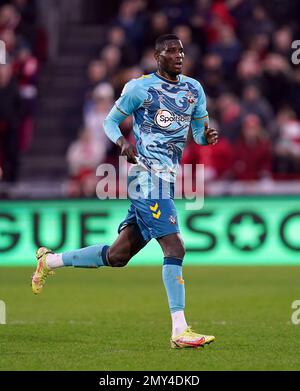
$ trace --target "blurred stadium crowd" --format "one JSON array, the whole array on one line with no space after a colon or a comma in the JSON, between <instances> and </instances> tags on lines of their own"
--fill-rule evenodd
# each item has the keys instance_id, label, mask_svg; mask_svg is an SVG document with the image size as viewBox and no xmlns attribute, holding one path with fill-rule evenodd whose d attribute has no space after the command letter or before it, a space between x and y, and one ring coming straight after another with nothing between
<instances>
[{"instance_id":1,"label":"blurred stadium crowd","mask_svg":"<svg viewBox=\"0 0 300 391\"><path fill-rule=\"evenodd\" d=\"M113 102L119 95L125 82L130 79L155 70L153 45L158 35L174 32L182 40L185 50L185 66L184 73L199 80L204 86L208 99L208 108L212 124L221 131L221 140L216 147L199 147L189 138L183 157L183 163L204 163L206 180L228 179L237 180L257 180L268 177L276 179L300 179L300 67L291 63L292 48L290 43L299 36L297 14L277 15L257 2L248 0L212 1L205 0L152 2L151 11L146 2L141 0L127 0L121 3L118 15L107 28L105 44L99 50L99 56L91 61L88 70L88 80L84 110L84 129L79 140L75 141L69 150L68 159L74 177L86 177L89 164L81 165L88 158L91 170L104 161L116 162L118 151L107 139L103 130L103 121ZM132 139L131 123L129 119L122 126L123 132Z\"/></svg>"},{"instance_id":2,"label":"blurred stadium crowd","mask_svg":"<svg viewBox=\"0 0 300 391\"><path fill-rule=\"evenodd\" d=\"M40 66L47 60L47 36L42 27L38 25L34 3L26 0L14 0L10 2L0 0L0 39L6 46L6 65L0 65L0 178L9 182L14 181L18 172L19 156L20 152L26 151L30 145L33 133L35 109L38 92L38 78Z\"/></svg>"},{"instance_id":3,"label":"blurred stadium crowd","mask_svg":"<svg viewBox=\"0 0 300 391\"><path fill-rule=\"evenodd\" d=\"M82 185L92 188L95 169L99 163L108 162L117 166L119 151L104 135L103 121L128 80L153 71L156 67L153 48L155 40L160 34L175 33L181 40L185 49L185 60L184 73L199 80L206 91L211 124L221 131L221 140L216 147L199 147L189 138L183 157L182 163L204 163L206 180L259 180L267 178L278 180L296 180L300 178L300 66L292 62L292 41L300 39L299 22L299 6L296 1L287 2L289 6L282 1L228 0L168 0L164 1L126 0L120 2L118 13L105 26L105 37L88 66L83 109L83 124L78 137L69 147L67 157L71 179L70 194L79 194ZM37 27L34 12L25 0L15 0L0 9L0 39L5 41L13 61L9 67L0 67L0 134L2 149L2 165L13 163L13 151L9 150L10 138L16 136L15 112L19 113L19 127L20 148L24 150L30 141L36 96L39 65L46 60L47 39L42 29ZM125 135L133 141L131 118L128 118L121 126ZM22 103L16 98L18 90Z\"/></svg>"}]
</instances>

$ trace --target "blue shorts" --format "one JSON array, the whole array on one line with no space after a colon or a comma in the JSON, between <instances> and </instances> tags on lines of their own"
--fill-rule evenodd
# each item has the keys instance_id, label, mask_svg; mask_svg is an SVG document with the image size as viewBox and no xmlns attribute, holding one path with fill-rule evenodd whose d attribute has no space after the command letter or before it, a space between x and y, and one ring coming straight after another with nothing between
<instances>
[{"instance_id":1,"label":"blue shorts","mask_svg":"<svg viewBox=\"0 0 300 391\"><path fill-rule=\"evenodd\" d=\"M120 233L127 225L137 225L145 241L147 242L154 238L161 238L170 234L178 233L180 232L178 224L178 220L177 213L173 199L174 190L174 186L172 184L169 198L151 198L150 196L136 199L130 199L131 204L125 219L119 226L118 233Z\"/></svg>"}]
</instances>

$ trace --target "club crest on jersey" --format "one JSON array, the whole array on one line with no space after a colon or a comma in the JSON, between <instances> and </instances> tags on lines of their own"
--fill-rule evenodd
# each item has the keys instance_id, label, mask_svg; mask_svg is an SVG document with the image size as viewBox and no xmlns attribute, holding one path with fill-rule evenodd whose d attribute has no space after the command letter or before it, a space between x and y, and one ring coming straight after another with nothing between
<instances>
[{"instance_id":1,"label":"club crest on jersey","mask_svg":"<svg viewBox=\"0 0 300 391\"><path fill-rule=\"evenodd\" d=\"M168 110L162 109L161 109L157 111L157 112L154 119L155 123L161 128L167 128L174 122L187 122L189 123L191 119L191 115L178 115Z\"/></svg>"},{"instance_id":2,"label":"club crest on jersey","mask_svg":"<svg viewBox=\"0 0 300 391\"><path fill-rule=\"evenodd\" d=\"M169 219L170 224L171 224L175 225L176 223L176 217L174 216L170 216Z\"/></svg>"},{"instance_id":3,"label":"club crest on jersey","mask_svg":"<svg viewBox=\"0 0 300 391\"><path fill-rule=\"evenodd\" d=\"M189 103L191 104L195 103L196 98L193 94L193 93L189 91L184 95L186 96Z\"/></svg>"}]
</instances>

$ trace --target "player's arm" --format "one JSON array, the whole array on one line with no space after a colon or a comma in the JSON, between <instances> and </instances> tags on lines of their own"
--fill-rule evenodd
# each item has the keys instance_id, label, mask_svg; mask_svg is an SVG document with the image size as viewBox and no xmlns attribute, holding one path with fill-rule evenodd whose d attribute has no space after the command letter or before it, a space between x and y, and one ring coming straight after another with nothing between
<instances>
[{"instance_id":1,"label":"player's arm","mask_svg":"<svg viewBox=\"0 0 300 391\"><path fill-rule=\"evenodd\" d=\"M207 145L211 144L213 145L217 144L218 140L218 134L217 130L209 127L209 118L208 113L206 107L206 98L203 89L199 83L199 95L198 102L192 117L191 125L192 129L193 137L196 143L200 145Z\"/></svg>"},{"instance_id":2,"label":"player's arm","mask_svg":"<svg viewBox=\"0 0 300 391\"><path fill-rule=\"evenodd\" d=\"M137 164L135 149L133 145L128 142L122 134L119 125L130 115L141 106L144 100L141 91L137 89L136 85L135 80L133 80L126 84L124 88L120 98L118 99L106 118L104 122L104 129L106 134L110 139L113 142L119 146L121 150L121 155L126 156L129 163Z\"/></svg>"},{"instance_id":3,"label":"player's arm","mask_svg":"<svg viewBox=\"0 0 300 391\"><path fill-rule=\"evenodd\" d=\"M129 163L135 164L137 163L136 158L136 154L134 146L128 142L122 134L119 125L125 120L128 115L122 112L118 109L116 105L114 105L104 122L104 129L106 134L110 139L113 142L120 147L122 156L126 156Z\"/></svg>"}]
</instances>

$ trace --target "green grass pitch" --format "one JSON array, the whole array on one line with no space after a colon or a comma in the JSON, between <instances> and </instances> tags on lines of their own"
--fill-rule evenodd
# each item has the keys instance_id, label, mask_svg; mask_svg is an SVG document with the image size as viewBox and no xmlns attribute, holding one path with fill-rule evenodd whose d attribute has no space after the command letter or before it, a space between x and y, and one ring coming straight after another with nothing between
<instances>
[{"instance_id":1,"label":"green grass pitch","mask_svg":"<svg viewBox=\"0 0 300 391\"><path fill-rule=\"evenodd\" d=\"M172 350L169 346L170 329L171 325L166 296L159 267L130 267L118 270L106 268L95 270L72 269L58 270L56 276L48 278L47 285L41 295L35 296L31 293L30 278L33 270L29 268L0 268L0 300L5 301L7 308L7 325L0 325L0 370L95 370L99 371L132 370L300 370L300 326L291 323L292 310L291 305L294 300L300 299L299 267L186 267L184 271L186 286L186 318L196 331L216 335L216 342L198 350Z\"/></svg>"}]
</instances>

